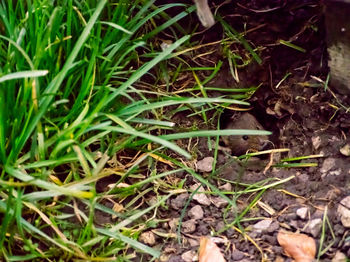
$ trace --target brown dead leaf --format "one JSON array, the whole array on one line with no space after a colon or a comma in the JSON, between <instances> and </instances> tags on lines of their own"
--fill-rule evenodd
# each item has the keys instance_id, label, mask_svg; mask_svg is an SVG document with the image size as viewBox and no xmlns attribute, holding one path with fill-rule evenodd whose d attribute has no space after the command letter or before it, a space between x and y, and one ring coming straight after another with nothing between
<instances>
[{"instance_id":1,"label":"brown dead leaf","mask_svg":"<svg viewBox=\"0 0 350 262\"><path fill-rule=\"evenodd\" d=\"M278 236L277 234L277 239L279 243L283 248L287 256L292 257L297 262L311 262L314 260L316 253L316 243L314 239L304 234L288 232L286 231L279 231Z\"/></svg>"},{"instance_id":2,"label":"brown dead leaf","mask_svg":"<svg viewBox=\"0 0 350 262\"><path fill-rule=\"evenodd\" d=\"M220 262L226 262L219 248L210 238L202 236L200 239L199 256L199 262L213 262L211 261Z\"/></svg>"}]
</instances>

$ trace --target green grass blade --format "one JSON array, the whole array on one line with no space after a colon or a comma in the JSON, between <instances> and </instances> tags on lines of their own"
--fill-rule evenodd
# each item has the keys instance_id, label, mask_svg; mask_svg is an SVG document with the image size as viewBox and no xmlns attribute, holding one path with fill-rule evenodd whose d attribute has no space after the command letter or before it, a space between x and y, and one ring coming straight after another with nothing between
<instances>
[{"instance_id":1,"label":"green grass blade","mask_svg":"<svg viewBox=\"0 0 350 262\"><path fill-rule=\"evenodd\" d=\"M11 80L27 78L31 78L40 77L44 76L48 74L48 71L46 70L33 70L31 71L24 71L12 73L0 77L0 83Z\"/></svg>"}]
</instances>

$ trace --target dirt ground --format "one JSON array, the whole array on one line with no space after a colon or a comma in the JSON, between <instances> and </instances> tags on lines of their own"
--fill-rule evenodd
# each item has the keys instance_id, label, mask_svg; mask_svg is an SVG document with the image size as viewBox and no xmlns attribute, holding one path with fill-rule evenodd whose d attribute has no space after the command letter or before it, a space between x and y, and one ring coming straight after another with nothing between
<instances>
[{"instance_id":1,"label":"dirt ground","mask_svg":"<svg viewBox=\"0 0 350 262\"><path fill-rule=\"evenodd\" d=\"M305 233L314 238L321 253L319 261L337 261L333 258L342 254L350 258L350 245L349 230L342 224L339 206L346 207L346 203L339 204L349 193L350 164L349 157L344 155L344 146L350 143L349 135L350 121L349 113L345 113L346 101L343 97L324 89L324 81L328 75L323 8L319 1L303 0L292 1L286 0L268 0L264 1L237 0L228 2L218 1L211 2L212 7L218 11L225 21L239 32L246 31L245 39L257 49L262 61L260 65L254 61L238 70L239 83L233 79L228 62L224 57L222 44L216 42L223 39L223 28L218 22L210 29L199 28L193 38L200 44L209 44L197 50L189 61L192 65L213 66L220 60L224 62L219 74L206 85L225 88L240 88L260 85L259 89L249 101L252 106L251 112L265 129L274 132L269 138L275 148L288 148L290 152L282 153L281 157L309 156L296 163L313 163L314 166L294 168L272 167L264 171L269 157L261 158L263 165L259 168L252 168L248 165L241 167L239 172L235 162L230 161L231 157L220 150L217 165L217 177L226 172L231 174L230 179L243 184L268 184L285 179L284 183L267 189L259 196L259 191L240 195L236 200L236 207L227 208L227 203L214 195L209 195L207 200L193 199L185 206L191 194L183 193L172 197L167 203L168 208L160 208L157 214L159 219L165 220L161 227L153 229L155 241L150 243L146 236L144 242L162 249L162 258L158 261L195 261L200 236L208 236L214 232L216 237L221 240L219 245L227 261L290 261L277 241L277 232L282 229L294 232ZM192 144L191 148L198 151L198 162L207 157L213 157L213 152L208 149L207 140L201 138L197 145ZM237 192L245 187L238 184L229 184L219 179L207 179L224 191ZM254 199L258 199L245 215L241 223L228 226ZM193 124L193 119L178 115L172 120L185 128ZM196 188L198 181L182 173L177 179L187 178L185 188ZM230 43L228 48L235 49L243 56L246 51L241 44ZM180 244L176 239L177 223L182 220ZM283 44L280 40L289 41L295 45L304 49L304 52ZM197 23L194 13L183 24ZM233 112L224 112L223 121L231 121L227 115ZM218 92L211 92L208 96L219 96ZM206 77L207 72L202 72L201 79ZM208 173L199 171L206 178ZM238 231L244 231L248 238Z\"/></svg>"},{"instance_id":2,"label":"dirt ground","mask_svg":"<svg viewBox=\"0 0 350 262\"><path fill-rule=\"evenodd\" d=\"M341 148L350 143L349 136L350 118L342 106L346 104L343 98L324 90L324 85L319 79L325 80L328 72L324 22L322 7L319 1L263 1L240 0L220 5L219 1L212 3L226 22L234 27L238 32L247 31L245 38L259 48L262 65L253 62L238 71L240 82L234 80L229 69L229 65L225 61L217 76L209 83L210 86L234 88L262 85L250 101L253 107L251 111L265 129L274 131L270 138L276 148L289 148L290 152L282 154L282 157L290 157L319 155L300 161L306 163L315 163L315 166L300 168L289 168L271 167L265 173L263 168L250 170L249 165L238 175L234 177L236 181L247 184L251 184L289 178L291 179L280 185L266 190L256 205L252 207L239 227L253 240L252 242L232 227L227 227L256 195L252 194L243 194L238 198L236 210L229 209L214 196L209 196L209 202L198 200L191 200L182 220L181 235L181 245L174 239L157 238L163 250L162 261L190 261L195 258L200 236L209 235L213 232L222 232L215 236L225 240L219 245L227 261L291 261L284 253L276 238L279 230L284 229L289 231L305 233L314 238L322 252L321 261L330 261L341 252L350 258L349 230L342 224L338 208L341 200L349 194L350 159L341 153ZM170 209L159 213L162 219L171 219L159 231L177 233L175 225L190 195L185 193L172 198L168 202ZM221 44L213 44L197 52L208 53L195 61L201 65L211 66L224 56ZM195 36L201 44L212 43L222 38L222 27L218 23L211 28ZM235 166L230 169L229 157L220 151L218 158L218 171L223 165L225 172L238 173ZM214 154L208 150L205 139L197 148L199 152L198 161ZM211 181L225 190L241 190L239 186L230 186L221 180ZM305 53L282 44L278 40L285 40L305 49ZM185 184L190 188L198 182L190 178ZM245 52L240 45L232 45L230 47ZM186 120L177 122L186 126ZM321 235L325 237L320 244ZM289 73L287 77L281 81Z\"/></svg>"}]
</instances>

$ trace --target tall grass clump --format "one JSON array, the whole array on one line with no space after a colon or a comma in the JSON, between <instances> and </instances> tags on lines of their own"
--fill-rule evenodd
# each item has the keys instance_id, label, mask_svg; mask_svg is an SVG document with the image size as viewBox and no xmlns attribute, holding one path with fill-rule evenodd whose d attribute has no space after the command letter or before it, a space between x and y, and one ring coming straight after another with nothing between
<instances>
[{"instance_id":1,"label":"tall grass clump","mask_svg":"<svg viewBox=\"0 0 350 262\"><path fill-rule=\"evenodd\" d=\"M187 137L229 134L229 131L186 133L169 136L160 131L172 129L173 123L162 119L161 111L163 107L212 103L248 103L222 98L186 98L149 92L148 96L134 86L141 78L156 79L153 69L157 64L170 58L175 59L174 51L183 45L188 45L189 36L177 22L195 9L175 2L156 8L153 1L139 0L133 1L123 0L115 1L43 0L11 1L0 2L0 214L0 258L8 261L43 260L67 261L73 259L84 261L111 260L125 261L142 254L152 257L159 257L159 251L137 241L140 233L149 226L140 218L163 204L171 195L156 194L156 201L146 207L138 205L138 201L151 189L142 187L157 179L182 170L181 168L162 172L149 169L146 173L142 172L144 165L152 166L151 161L167 161L159 155L166 148L185 158L190 158L191 154L170 140ZM156 35L172 26L177 30L170 30L175 41L163 50L154 45ZM97 191L96 184L111 176L117 177L114 184ZM142 180L125 189L125 180L129 175ZM175 6L183 10L174 17L168 17L165 12ZM112 217L105 223L100 223L101 217ZM129 202L121 202L129 196Z\"/></svg>"}]
</instances>

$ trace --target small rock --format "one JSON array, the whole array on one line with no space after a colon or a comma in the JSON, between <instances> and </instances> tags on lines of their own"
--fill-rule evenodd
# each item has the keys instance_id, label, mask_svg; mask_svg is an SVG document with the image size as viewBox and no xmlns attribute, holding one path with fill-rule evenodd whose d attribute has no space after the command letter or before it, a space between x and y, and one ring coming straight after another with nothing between
<instances>
[{"instance_id":1,"label":"small rock","mask_svg":"<svg viewBox=\"0 0 350 262\"><path fill-rule=\"evenodd\" d=\"M290 228L298 229L299 227L298 221L296 220L292 220L286 225L289 226L285 228L289 228L292 229Z\"/></svg>"},{"instance_id":2,"label":"small rock","mask_svg":"<svg viewBox=\"0 0 350 262\"><path fill-rule=\"evenodd\" d=\"M273 262L284 262L284 259L280 256L278 255L275 259L275 261Z\"/></svg>"},{"instance_id":3,"label":"small rock","mask_svg":"<svg viewBox=\"0 0 350 262\"><path fill-rule=\"evenodd\" d=\"M253 225L253 229L258 233L260 233L267 230L270 226L272 222L272 220L270 219L264 219L260 221Z\"/></svg>"},{"instance_id":4,"label":"small rock","mask_svg":"<svg viewBox=\"0 0 350 262\"><path fill-rule=\"evenodd\" d=\"M199 189L193 197L193 199L197 201L198 203L206 206L210 206L211 204L211 203L208 197L203 193L200 192L205 192L204 188L201 185ZM196 190L199 185L197 184L196 184L192 186L191 187L192 190Z\"/></svg>"},{"instance_id":5,"label":"small rock","mask_svg":"<svg viewBox=\"0 0 350 262\"><path fill-rule=\"evenodd\" d=\"M316 238L319 234L321 230L322 226L322 219L318 218L310 220L309 225L308 223L307 231L311 233L312 236Z\"/></svg>"},{"instance_id":6,"label":"small rock","mask_svg":"<svg viewBox=\"0 0 350 262\"><path fill-rule=\"evenodd\" d=\"M218 208L222 208L228 205L228 201L224 199L221 197L214 197L211 199L213 204Z\"/></svg>"},{"instance_id":7,"label":"small rock","mask_svg":"<svg viewBox=\"0 0 350 262\"><path fill-rule=\"evenodd\" d=\"M139 241L142 242L147 245L153 246L156 242L155 236L153 232L151 231L147 231L142 233L141 234L139 237Z\"/></svg>"},{"instance_id":8,"label":"small rock","mask_svg":"<svg viewBox=\"0 0 350 262\"><path fill-rule=\"evenodd\" d=\"M315 136L311 138L312 142L312 144L315 150L316 150L320 147L321 143L321 139L320 136Z\"/></svg>"},{"instance_id":9,"label":"small rock","mask_svg":"<svg viewBox=\"0 0 350 262\"><path fill-rule=\"evenodd\" d=\"M304 218L305 220L308 214L308 208L306 207L302 207L296 210L296 214L302 219L304 220Z\"/></svg>"},{"instance_id":10,"label":"small rock","mask_svg":"<svg viewBox=\"0 0 350 262\"><path fill-rule=\"evenodd\" d=\"M341 221L344 227L350 228L350 196L346 196L348 197L343 198L340 202L337 209L338 215L339 216L340 216Z\"/></svg>"},{"instance_id":11,"label":"small rock","mask_svg":"<svg viewBox=\"0 0 350 262\"><path fill-rule=\"evenodd\" d=\"M199 246L199 240L190 238L187 239L188 242L191 247L195 247Z\"/></svg>"},{"instance_id":12,"label":"small rock","mask_svg":"<svg viewBox=\"0 0 350 262\"><path fill-rule=\"evenodd\" d=\"M331 262L346 262L347 260L347 258L345 254L339 251L337 251Z\"/></svg>"},{"instance_id":13,"label":"small rock","mask_svg":"<svg viewBox=\"0 0 350 262\"><path fill-rule=\"evenodd\" d=\"M342 172L342 170L341 169L337 169L333 171L331 171L330 170L329 175L334 176L339 176Z\"/></svg>"},{"instance_id":14,"label":"small rock","mask_svg":"<svg viewBox=\"0 0 350 262\"><path fill-rule=\"evenodd\" d=\"M212 237L210 238L214 243L219 244L223 244L227 245L229 242L227 239L219 237Z\"/></svg>"},{"instance_id":15,"label":"small rock","mask_svg":"<svg viewBox=\"0 0 350 262\"><path fill-rule=\"evenodd\" d=\"M232 190L232 184L230 183L225 183L225 184L220 186L219 189L223 191L226 191L231 192Z\"/></svg>"},{"instance_id":16,"label":"small rock","mask_svg":"<svg viewBox=\"0 0 350 262\"><path fill-rule=\"evenodd\" d=\"M184 233L193 233L196 229L196 221L192 219L191 219L189 220L188 220L182 223L182 229Z\"/></svg>"},{"instance_id":17,"label":"small rock","mask_svg":"<svg viewBox=\"0 0 350 262\"><path fill-rule=\"evenodd\" d=\"M341 236L344 234L345 230L344 226L340 224L335 224L334 227L334 231L336 235Z\"/></svg>"},{"instance_id":18,"label":"small rock","mask_svg":"<svg viewBox=\"0 0 350 262\"><path fill-rule=\"evenodd\" d=\"M330 170L335 167L336 161L334 158L328 158L326 159L325 159L320 170L321 173L326 173Z\"/></svg>"},{"instance_id":19,"label":"small rock","mask_svg":"<svg viewBox=\"0 0 350 262\"><path fill-rule=\"evenodd\" d=\"M193 250L189 250L191 251L188 251L182 254L181 257L185 262L189 262L198 261L198 259L197 252Z\"/></svg>"},{"instance_id":20,"label":"small rock","mask_svg":"<svg viewBox=\"0 0 350 262\"><path fill-rule=\"evenodd\" d=\"M189 194L188 193L185 193L178 195L176 198L170 201L170 205L173 209L178 210L182 209L184 207L185 203L187 200L189 196Z\"/></svg>"},{"instance_id":21,"label":"small rock","mask_svg":"<svg viewBox=\"0 0 350 262\"><path fill-rule=\"evenodd\" d=\"M210 172L212 171L213 161L214 163L214 158L212 157L205 157L205 158L197 162L196 165L198 171L206 172Z\"/></svg>"},{"instance_id":22,"label":"small rock","mask_svg":"<svg viewBox=\"0 0 350 262\"><path fill-rule=\"evenodd\" d=\"M232 252L231 256L232 260L237 261L238 261L242 260L245 256L246 255L242 252L236 249Z\"/></svg>"},{"instance_id":23,"label":"small rock","mask_svg":"<svg viewBox=\"0 0 350 262\"><path fill-rule=\"evenodd\" d=\"M273 221L269 227L268 227L267 231L268 233L272 233L278 230L280 226L278 221L274 221L274 223Z\"/></svg>"},{"instance_id":24,"label":"small rock","mask_svg":"<svg viewBox=\"0 0 350 262\"><path fill-rule=\"evenodd\" d=\"M160 258L159 256L159 261L162 262L169 262L170 256L172 255L166 254L161 254Z\"/></svg>"},{"instance_id":25,"label":"small rock","mask_svg":"<svg viewBox=\"0 0 350 262\"><path fill-rule=\"evenodd\" d=\"M189 212L188 214L190 218L195 219L193 220L198 220L203 218L204 214L204 212L201 206L199 205L195 205L197 206L192 207Z\"/></svg>"},{"instance_id":26,"label":"small rock","mask_svg":"<svg viewBox=\"0 0 350 262\"><path fill-rule=\"evenodd\" d=\"M340 153L344 155L345 156L350 156L350 144L348 144L344 145L344 146L340 148Z\"/></svg>"}]
</instances>

